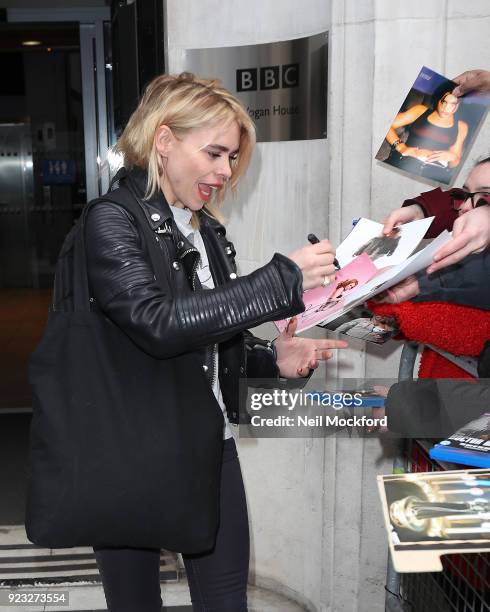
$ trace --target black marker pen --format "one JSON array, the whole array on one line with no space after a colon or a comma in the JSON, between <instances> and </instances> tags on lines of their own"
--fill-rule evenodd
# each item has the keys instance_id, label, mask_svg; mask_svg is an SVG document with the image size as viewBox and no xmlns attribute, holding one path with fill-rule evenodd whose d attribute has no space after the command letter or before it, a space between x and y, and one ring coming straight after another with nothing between
<instances>
[{"instance_id":1,"label":"black marker pen","mask_svg":"<svg viewBox=\"0 0 490 612\"><path fill-rule=\"evenodd\" d=\"M315 234L310 233L307 237L308 241L312 244L315 244L320 242L320 241L316 236ZM334 267L338 270L340 270L340 266L338 260L334 257L333 263Z\"/></svg>"}]
</instances>

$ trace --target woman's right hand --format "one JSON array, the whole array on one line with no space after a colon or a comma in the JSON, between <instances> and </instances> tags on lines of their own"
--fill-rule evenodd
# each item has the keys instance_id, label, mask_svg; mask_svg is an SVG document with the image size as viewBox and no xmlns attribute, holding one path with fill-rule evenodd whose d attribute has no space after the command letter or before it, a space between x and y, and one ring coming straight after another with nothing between
<instances>
[{"instance_id":1,"label":"woman's right hand","mask_svg":"<svg viewBox=\"0 0 490 612\"><path fill-rule=\"evenodd\" d=\"M486 248L490 247L490 206L482 206L471 210L457 218L453 224L452 235L452 239L442 246L434 255L434 261L427 269L427 273L431 274L445 267L456 263L460 261L470 254L483 252Z\"/></svg>"},{"instance_id":2,"label":"woman's right hand","mask_svg":"<svg viewBox=\"0 0 490 612\"><path fill-rule=\"evenodd\" d=\"M417 220L423 219L425 216L422 207L417 204L402 207L394 210L384 219L383 224L384 225L383 232L384 234L388 234L392 231L394 227L400 225Z\"/></svg>"},{"instance_id":3,"label":"woman's right hand","mask_svg":"<svg viewBox=\"0 0 490 612\"><path fill-rule=\"evenodd\" d=\"M315 288L323 285L326 276L334 275L336 271L333 261L335 257L335 250L329 241L325 239L315 244L306 246L290 254L289 258L295 262L301 270L303 275L303 290Z\"/></svg>"}]
</instances>

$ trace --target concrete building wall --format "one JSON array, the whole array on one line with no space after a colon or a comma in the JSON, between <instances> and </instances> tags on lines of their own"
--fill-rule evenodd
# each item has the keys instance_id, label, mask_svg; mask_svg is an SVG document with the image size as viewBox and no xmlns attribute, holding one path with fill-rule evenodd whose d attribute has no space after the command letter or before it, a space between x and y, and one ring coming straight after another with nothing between
<instances>
[{"instance_id":1,"label":"concrete building wall","mask_svg":"<svg viewBox=\"0 0 490 612\"><path fill-rule=\"evenodd\" d=\"M373 159L396 112L423 64L451 77L467 69L490 67L490 3L486 0L412 0L327 0L247 0L167 0L167 37L169 72L180 71L183 49L255 44L305 36L330 30L328 139L258 144L254 160L235 200L227 204L228 232L236 246L242 275L266 262L276 250L287 254L302 244L310 231L330 238L336 245L349 230L352 219L363 215L379 221L405 198L431 188L383 167ZM300 602L309 610L326 612L383 610L387 546L376 489L376 474L391 472L390 458L377 440L238 440L239 450L246 484L252 533L252 582L281 591ZM350 348L315 374L319 381L338 377L396 376L400 349L392 345L365 349L361 341L352 340ZM486 122L456 184L460 184L474 159L489 151L490 122ZM260 331L265 337L274 335L272 326L263 326Z\"/></svg>"}]
</instances>

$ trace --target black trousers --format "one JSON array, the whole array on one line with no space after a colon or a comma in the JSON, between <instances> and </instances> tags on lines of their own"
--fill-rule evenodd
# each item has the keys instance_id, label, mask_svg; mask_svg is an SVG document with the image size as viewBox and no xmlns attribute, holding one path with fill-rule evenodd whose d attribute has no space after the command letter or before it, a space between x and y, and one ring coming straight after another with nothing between
<instances>
[{"instance_id":1,"label":"black trousers","mask_svg":"<svg viewBox=\"0 0 490 612\"><path fill-rule=\"evenodd\" d=\"M247 585L249 562L249 536L246 500L240 466L234 439L230 437L224 444L220 494L220 521L214 548L209 552L183 556L192 600L193 610L199 612L247 612ZM106 548L93 547L102 581L109 612L160 612L162 605L159 576L160 549Z\"/></svg>"}]
</instances>

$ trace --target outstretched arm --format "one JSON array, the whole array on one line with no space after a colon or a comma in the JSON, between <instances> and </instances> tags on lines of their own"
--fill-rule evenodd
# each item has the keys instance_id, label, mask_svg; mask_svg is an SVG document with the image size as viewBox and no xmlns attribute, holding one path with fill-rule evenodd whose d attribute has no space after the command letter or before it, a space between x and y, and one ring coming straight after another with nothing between
<instances>
[{"instance_id":1,"label":"outstretched arm","mask_svg":"<svg viewBox=\"0 0 490 612\"><path fill-rule=\"evenodd\" d=\"M163 286L155 280L153 270L143 249L136 229L126 212L116 204L100 203L89 212L86 223L86 241L87 261L91 293L100 309L142 349L155 357L166 358L227 339L236 333L262 323L291 316L305 310L302 298L302 274L300 269L291 259L276 253L269 263L248 275L211 290L173 295L171 286Z\"/></svg>"}]
</instances>

